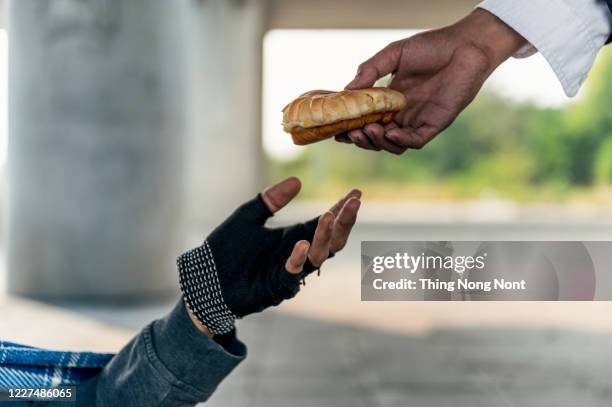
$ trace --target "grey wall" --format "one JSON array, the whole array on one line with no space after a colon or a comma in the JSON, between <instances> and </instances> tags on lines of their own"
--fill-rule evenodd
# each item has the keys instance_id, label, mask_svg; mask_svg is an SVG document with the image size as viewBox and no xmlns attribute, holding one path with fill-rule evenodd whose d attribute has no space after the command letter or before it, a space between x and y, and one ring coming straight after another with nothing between
<instances>
[{"instance_id":1,"label":"grey wall","mask_svg":"<svg viewBox=\"0 0 612 407\"><path fill-rule=\"evenodd\" d=\"M14 293L46 298L104 299L149 297L176 290L174 260L182 233L179 228L183 212L182 187L182 157L185 129L183 37L184 2L159 0L17 0L10 5L9 162L8 289Z\"/></svg>"},{"instance_id":2,"label":"grey wall","mask_svg":"<svg viewBox=\"0 0 612 407\"><path fill-rule=\"evenodd\" d=\"M256 194L265 183L262 158L261 129L261 56L264 20L267 2L263 0L230 1L224 0L191 1L189 54L191 70L188 99L189 109L189 148L187 156L188 168L188 204L189 224L200 228L203 234L222 219L238 204Z\"/></svg>"}]
</instances>

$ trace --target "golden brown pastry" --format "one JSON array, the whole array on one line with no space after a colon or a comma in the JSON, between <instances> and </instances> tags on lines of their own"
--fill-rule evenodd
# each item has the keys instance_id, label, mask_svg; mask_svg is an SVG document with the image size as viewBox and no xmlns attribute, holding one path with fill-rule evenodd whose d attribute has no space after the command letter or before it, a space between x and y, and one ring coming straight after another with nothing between
<instances>
[{"instance_id":1,"label":"golden brown pastry","mask_svg":"<svg viewBox=\"0 0 612 407\"><path fill-rule=\"evenodd\" d=\"M326 139L347 131L360 128L369 123L379 122L385 125L392 120L394 115L404 108L406 104L406 100L402 93L383 87L354 90L345 90L338 92L316 90L305 93L287 105L283 110L283 125L284 131L291 133L294 143L298 145L305 145Z\"/></svg>"}]
</instances>

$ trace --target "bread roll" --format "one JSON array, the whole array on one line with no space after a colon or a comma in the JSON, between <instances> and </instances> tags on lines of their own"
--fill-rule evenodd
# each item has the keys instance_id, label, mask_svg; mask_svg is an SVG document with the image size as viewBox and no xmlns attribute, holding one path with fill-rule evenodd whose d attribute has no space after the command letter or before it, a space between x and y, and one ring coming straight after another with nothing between
<instances>
[{"instance_id":1,"label":"bread roll","mask_svg":"<svg viewBox=\"0 0 612 407\"><path fill-rule=\"evenodd\" d=\"M298 145L305 145L326 139L347 131L360 128L369 123L379 122L386 125L393 119L394 115L405 107L406 103L405 97L399 92L383 87L354 90L347 90L336 92L321 90L316 90L305 93L287 105L283 110L283 130L291 134L294 143Z\"/></svg>"}]
</instances>

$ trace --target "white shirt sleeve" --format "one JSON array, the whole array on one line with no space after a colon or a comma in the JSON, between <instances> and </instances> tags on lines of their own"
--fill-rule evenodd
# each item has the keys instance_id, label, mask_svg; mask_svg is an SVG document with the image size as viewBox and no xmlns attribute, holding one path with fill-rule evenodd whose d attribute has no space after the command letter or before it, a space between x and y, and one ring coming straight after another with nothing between
<instances>
[{"instance_id":1,"label":"white shirt sleeve","mask_svg":"<svg viewBox=\"0 0 612 407\"><path fill-rule=\"evenodd\" d=\"M494 14L526 39L530 44L518 52L514 57L525 57L539 51L549 63L562 85L567 96L575 96L591 69L598 52L604 45L612 31L612 15L605 1L601 0L486 0L477 6Z\"/></svg>"}]
</instances>

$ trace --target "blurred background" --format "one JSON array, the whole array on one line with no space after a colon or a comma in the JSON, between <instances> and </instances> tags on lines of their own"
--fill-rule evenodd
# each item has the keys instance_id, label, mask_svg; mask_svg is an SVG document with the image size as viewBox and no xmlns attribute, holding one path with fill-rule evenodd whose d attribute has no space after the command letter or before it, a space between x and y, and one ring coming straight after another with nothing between
<instances>
[{"instance_id":1,"label":"blurred background","mask_svg":"<svg viewBox=\"0 0 612 407\"><path fill-rule=\"evenodd\" d=\"M299 176L305 185L298 201L274 218L274 224L292 223L316 216L352 186L364 189L364 203L351 242L296 299L275 310L239 322L240 337L249 345L250 356L209 401L212 406L607 406L612 396L612 304L606 303L365 303L360 301L360 241L365 240L610 240L612 221L612 115L606 105L612 90L612 51L604 49L578 98L568 100L542 56L507 61L490 79L479 97L449 129L424 149L397 156L363 151L332 141L296 148L280 127L282 106L310 89L341 89L353 76L358 64L392 41L458 20L478 3L471 0L311 0L148 0L0 0L0 191L3 201L0 282L0 338L55 349L117 351L148 322L164 314L178 298L174 257L195 245L236 206L270 183L289 175Z\"/></svg>"}]
</instances>

